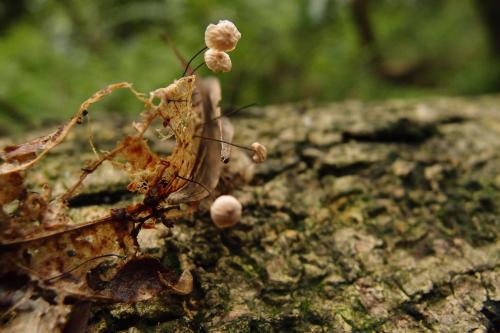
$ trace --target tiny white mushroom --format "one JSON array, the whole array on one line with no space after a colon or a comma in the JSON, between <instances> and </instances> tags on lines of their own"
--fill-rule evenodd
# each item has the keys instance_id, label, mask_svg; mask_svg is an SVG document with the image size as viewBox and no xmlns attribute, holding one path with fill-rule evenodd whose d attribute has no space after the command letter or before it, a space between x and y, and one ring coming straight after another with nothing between
<instances>
[{"instance_id":1,"label":"tiny white mushroom","mask_svg":"<svg viewBox=\"0 0 500 333\"><path fill-rule=\"evenodd\" d=\"M242 206L240 202L233 196L229 195L222 195L217 198L213 203L210 209L211 218L214 224L219 228L227 228L232 226L239 222L241 218L242 212Z\"/></svg>"},{"instance_id":2,"label":"tiny white mushroom","mask_svg":"<svg viewBox=\"0 0 500 333\"><path fill-rule=\"evenodd\" d=\"M205 42L208 48L214 49L220 51L228 52L234 50L238 41L241 37L241 34L236 27L231 21L225 20L220 20L217 25L211 24L208 25L205 32Z\"/></svg>"},{"instance_id":3,"label":"tiny white mushroom","mask_svg":"<svg viewBox=\"0 0 500 333\"><path fill-rule=\"evenodd\" d=\"M205 52L204 56L204 60L208 68L214 72L227 72L231 71L232 65L231 59L227 53L212 49L210 49Z\"/></svg>"},{"instance_id":4,"label":"tiny white mushroom","mask_svg":"<svg viewBox=\"0 0 500 333\"><path fill-rule=\"evenodd\" d=\"M252 158L255 163L260 163L264 162L267 158L267 148L263 145L258 142L256 142L251 145L251 147L254 152Z\"/></svg>"}]
</instances>

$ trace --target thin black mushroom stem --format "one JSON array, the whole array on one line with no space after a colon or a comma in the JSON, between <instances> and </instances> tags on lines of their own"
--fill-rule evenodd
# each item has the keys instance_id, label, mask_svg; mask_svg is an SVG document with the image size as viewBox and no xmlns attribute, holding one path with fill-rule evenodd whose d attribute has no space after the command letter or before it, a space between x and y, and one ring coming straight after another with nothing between
<instances>
[{"instance_id":1,"label":"thin black mushroom stem","mask_svg":"<svg viewBox=\"0 0 500 333\"><path fill-rule=\"evenodd\" d=\"M159 203L156 198L152 197L147 197L144 199L152 202L147 205L151 205L152 213L140 218L135 218L133 222L139 222L135 226L131 233L131 235L135 238L137 237L144 224L149 220L154 218L156 219L160 219L165 225L169 227L173 227L173 223L166 223L163 219L163 214L171 210L175 209L179 209L179 205L175 205L167 207L159 208L155 208Z\"/></svg>"},{"instance_id":2,"label":"thin black mushroom stem","mask_svg":"<svg viewBox=\"0 0 500 333\"><path fill-rule=\"evenodd\" d=\"M207 63L203 62L201 63L194 68L190 73L190 75L192 75L200 68L206 64Z\"/></svg>"},{"instance_id":3,"label":"thin black mushroom stem","mask_svg":"<svg viewBox=\"0 0 500 333\"><path fill-rule=\"evenodd\" d=\"M194 137L200 138L205 140L214 141L226 144L233 146L237 148L243 149L249 151L254 152L254 149L244 146L237 144L232 143L224 140L207 137L198 135L194 135Z\"/></svg>"},{"instance_id":4,"label":"thin black mushroom stem","mask_svg":"<svg viewBox=\"0 0 500 333\"><path fill-rule=\"evenodd\" d=\"M52 277L44 280L46 283L63 277L76 270L86 264L94 260L96 260L108 257L116 257L122 260L124 260L128 257L122 255L114 254L106 254L98 256L97 256L84 261L70 269L62 273Z\"/></svg>"},{"instance_id":5,"label":"thin black mushroom stem","mask_svg":"<svg viewBox=\"0 0 500 333\"><path fill-rule=\"evenodd\" d=\"M183 78L186 74L188 70L190 65L195 58L196 58L202 53L209 48L207 47L206 46L201 49L194 55L191 58L188 62L182 75ZM204 63L196 67L191 73L192 75L201 65L205 64Z\"/></svg>"},{"instance_id":6,"label":"thin black mushroom stem","mask_svg":"<svg viewBox=\"0 0 500 333\"><path fill-rule=\"evenodd\" d=\"M259 105L256 103L250 103L250 104L243 106L233 110L227 112L222 114L221 115L210 119L205 122L202 123L204 124L209 123L219 119L223 117L229 117L229 116L239 112L248 108L253 107Z\"/></svg>"},{"instance_id":7,"label":"thin black mushroom stem","mask_svg":"<svg viewBox=\"0 0 500 333\"><path fill-rule=\"evenodd\" d=\"M212 192L203 184L199 182L179 175L175 176L186 181L191 182L200 186L204 188L204 190L210 195L208 196L213 196Z\"/></svg>"},{"instance_id":8,"label":"thin black mushroom stem","mask_svg":"<svg viewBox=\"0 0 500 333\"><path fill-rule=\"evenodd\" d=\"M244 146L236 144L226 141L209 137L194 135L194 137L197 137L205 140L218 142L230 145L240 149L246 150L252 152L252 160L256 163L260 163L264 162L267 158L267 150L265 146L257 142L255 142L249 147ZM224 164L228 162L228 160L223 160Z\"/></svg>"}]
</instances>

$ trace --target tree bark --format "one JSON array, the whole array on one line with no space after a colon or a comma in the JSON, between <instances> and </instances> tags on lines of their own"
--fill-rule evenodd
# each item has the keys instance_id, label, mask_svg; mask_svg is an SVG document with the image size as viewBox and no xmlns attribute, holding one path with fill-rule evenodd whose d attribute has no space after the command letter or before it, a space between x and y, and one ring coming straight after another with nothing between
<instances>
[{"instance_id":1,"label":"tree bark","mask_svg":"<svg viewBox=\"0 0 500 333\"><path fill-rule=\"evenodd\" d=\"M294 106L276 106L250 110L233 121L239 143L258 141L268 146L270 157L266 163L259 165L253 182L234 191L244 206L242 222L232 229L220 231L211 223L207 210L202 208L194 218L159 232L151 231L148 253L159 256L166 265L189 264L194 277L194 291L187 296L163 294L151 300L134 304L93 304L89 330L96 332L129 331L133 327L139 332L420 332L497 332L500 328L500 96L472 99L442 98L420 101L391 101L367 104L354 101L305 109ZM96 131L110 127L110 121L94 122ZM94 190L103 196L102 188Z\"/></svg>"}]
</instances>

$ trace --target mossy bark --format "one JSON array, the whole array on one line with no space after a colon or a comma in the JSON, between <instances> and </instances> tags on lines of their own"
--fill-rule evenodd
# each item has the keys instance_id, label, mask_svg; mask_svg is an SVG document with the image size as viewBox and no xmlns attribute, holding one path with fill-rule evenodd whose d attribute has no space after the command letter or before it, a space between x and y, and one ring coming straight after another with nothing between
<instances>
[{"instance_id":1,"label":"mossy bark","mask_svg":"<svg viewBox=\"0 0 500 333\"><path fill-rule=\"evenodd\" d=\"M163 294L152 300L132 305L93 305L90 323L93 331L112 332L134 328L141 332L468 332L498 332L500 325L500 97L473 98L442 98L420 101L392 101L369 104L354 101L313 107L286 105L255 109L233 119L237 143L260 141L268 147L270 159L258 167L253 183L233 191L245 207L241 224L228 230L218 230L211 222L206 209L201 209L194 217L157 234L148 251L162 257L165 265L179 269L182 263L190 265L195 279L195 289L189 297ZM109 193L122 193L114 182ZM95 192L104 195L105 183Z\"/></svg>"}]
</instances>

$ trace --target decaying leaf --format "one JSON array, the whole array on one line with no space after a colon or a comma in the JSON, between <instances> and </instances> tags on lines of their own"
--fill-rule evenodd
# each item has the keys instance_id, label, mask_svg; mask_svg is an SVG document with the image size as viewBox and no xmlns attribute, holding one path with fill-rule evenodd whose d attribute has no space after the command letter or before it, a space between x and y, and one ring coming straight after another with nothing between
<instances>
[{"instance_id":1,"label":"decaying leaf","mask_svg":"<svg viewBox=\"0 0 500 333\"><path fill-rule=\"evenodd\" d=\"M195 202L204 198L216 187L221 171L221 155L227 159L229 150L216 141L202 140L203 137L222 138L219 102L221 89L215 79L197 82L197 76L188 76L177 81L165 88L152 92L149 99L143 99L141 94L134 92L146 106L140 122L134 124L139 134L125 137L113 150L91 164L80 176L73 187L61 196L53 198L47 186L42 193L28 191L24 185L24 174L31 171L39 160L62 140L90 105L115 89L123 87L133 89L127 84L113 85L102 90L83 104L75 117L66 125L53 134L4 150L3 158L6 162L0 168L0 181L4 185L0 191L1 221L5 227L0 233L2 255L0 261L3 267L26 274L41 287L54 290L59 294L82 298L129 302L142 300L152 296L162 289L169 288L177 293L186 294L192 289L192 281L185 272L178 282L157 263L153 265L151 260L136 258L136 226L160 212L167 218L173 218L183 214L176 205L185 202ZM130 178L128 190L146 195L146 198L160 198L152 204L147 202L117 209L96 219L75 224L68 213L67 201L75 194L86 176L106 160L112 161L113 165L126 171ZM170 155L163 157L152 151L143 135L157 117L161 120L162 126L171 129L175 136L176 147ZM6 206L17 200L17 207L6 210ZM160 103L156 105L152 102L158 99ZM197 97L192 101L193 92Z\"/></svg>"},{"instance_id":2,"label":"decaying leaf","mask_svg":"<svg viewBox=\"0 0 500 333\"><path fill-rule=\"evenodd\" d=\"M196 75L179 79L165 88L159 89L151 93L149 99L144 99L142 95L131 88L129 84L118 84L107 87L82 104L76 116L66 125L60 128L57 135L53 134L29 142L26 147L21 145L5 150L3 157L6 162L0 166L0 182L7 185L0 190L0 197L2 221L7 226L0 235L9 243L31 239L37 236L45 237L47 229L54 229L54 226L64 228L72 223L65 214L65 203L71 199L82 185L85 178L107 160L127 172L130 178L129 190L143 194L154 199L155 207L145 204L129 209L138 214L153 209L163 203L163 207L175 204L198 201L205 197L216 187L221 170L220 159L223 152L223 158L227 159L228 149L219 142L202 140L203 137L222 137L220 120L210 121L214 118L220 117L220 110L217 104L220 97L220 89L216 80L198 83ZM46 153L60 143L88 107L116 88L130 88L144 104L147 110L142 113L142 120L134 125L139 131L137 135L125 137L114 149L86 167L72 187L60 197L55 198L45 195L26 194L26 190L21 186L23 179L21 173L31 168ZM176 147L170 155L163 157L152 151L144 137L144 133L156 119L161 119L163 127L171 129L175 136ZM18 207L8 218L2 206L15 200L20 200ZM193 91L199 97L192 102ZM153 102L157 99L161 100L157 106ZM19 227L19 223L24 223L23 229ZM100 219L110 218L101 215ZM37 205L35 210L33 202ZM28 211L32 214L22 213ZM22 156L22 162L18 163Z\"/></svg>"},{"instance_id":3,"label":"decaying leaf","mask_svg":"<svg viewBox=\"0 0 500 333\"><path fill-rule=\"evenodd\" d=\"M41 298L21 298L24 308L15 311L16 305L11 305L6 313L14 313L4 326L14 331L29 331L34 327L40 327L45 331L59 330L69 311L63 300L69 296L81 300L135 302L148 299L163 290L182 295L189 294L193 288L193 278L188 268L178 277L163 266L158 260L140 255L137 233L149 221L160 221L171 227L172 220L196 210L200 201L211 194L217 186L223 166L229 159L233 129L228 120L222 120L220 107L221 91L218 79L201 79L196 75L188 75L176 80L166 87L155 90L147 96L134 90L131 84L124 82L105 87L83 103L69 122L48 135L37 138L25 143L5 147L0 153L0 268L0 277L15 274L26 277L29 285L55 294L54 307ZM128 89L145 106L140 119L132 124L135 134L125 136L113 149L99 155L92 141L92 134L89 126L89 143L97 158L87 163L66 190L54 191L48 183L33 185L28 176L35 173L41 159L63 141L74 126L81 123L92 105L118 89ZM129 179L127 190L136 194L142 199L126 206L100 211L86 221L76 218L68 204L85 186L85 179L106 162L125 172ZM161 150L155 152L144 135L159 123L158 133L169 132L162 139L175 138L175 148L168 154ZM43 316L50 319L42 324Z\"/></svg>"},{"instance_id":4,"label":"decaying leaf","mask_svg":"<svg viewBox=\"0 0 500 333\"><path fill-rule=\"evenodd\" d=\"M16 199L20 198L22 194L23 194L25 190L23 186L23 176L18 172L14 172L0 176L0 205L4 205L9 203Z\"/></svg>"},{"instance_id":5,"label":"decaying leaf","mask_svg":"<svg viewBox=\"0 0 500 333\"><path fill-rule=\"evenodd\" d=\"M130 83L123 82L110 85L100 90L82 104L77 112L66 125L60 127L55 131L48 135L37 138L29 142L23 144L5 147L0 154L0 158L5 161L0 167L0 175L21 171L31 167L36 163L53 148L62 142L73 127L77 124L81 123L82 118L87 114L89 107L114 91L118 89L129 89L140 99L144 98L140 94L133 89Z\"/></svg>"},{"instance_id":6,"label":"decaying leaf","mask_svg":"<svg viewBox=\"0 0 500 333\"><path fill-rule=\"evenodd\" d=\"M221 160L228 160L230 151L225 143L212 140L200 140L200 138L221 138L223 132L220 118L221 114L219 104L221 97L220 86L219 81L213 78L198 81L196 88L197 93L196 98L193 102L193 108L195 112L202 115L203 122L197 128L197 138L199 143L198 150L192 172L192 182L187 183L182 189L169 195L167 200L170 204L188 201L199 201L208 195L207 188L210 192L217 186L222 168ZM227 121L227 135L224 139L229 142L232 138L232 125Z\"/></svg>"},{"instance_id":7,"label":"decaying leaf","mask_svg":"<svg viewBox=\"0 0 500 333\"><path fill-rule=\"evenodd\" d=\"M163 290L170 290L177 294L177 290L183 288L179 284L185 284L185 275L183 274L178 278L172 272L167 269L155 258L143 257L131 260L124 264L110 280L102 280L97 275L89 277L89 284L103 297L116 301L126 302L128 303L146 300L156 295ZM191 280L191 289L187 294L192 290L192 277Z\"/></svg>"},{"instance_id":8,"label":"decaying leaf","mask_svg":"<svg viewBox=\"0 0 500 333\"><path fill-rule=\"evenodd\" d=\"M88 286L85 277L85 273L103 262L119 262L135 256L135 241L131 234L133 223L127 222L104 221L54 233L44 237L3 247L0 261L4 267L10 267L27 274L42 286L50 289L54 289L60 294L79 296L86 298L100 298L100 295Z\"/></svg>"},{"instance_id":9,"label":"decaying leaf","mask_svg":"<svg viewBox=\"0 0 500 333\"><path fill-rule=\"evenodd\" d=\"M131 179L128 189L134 191L151 196L164 197L182 187L186 182L185 178L189 178L196 158L199 139L194 138L195 129L199 121L198 116L193 110L191 102L195 81L195 76L189 76L178 80L167 87L155 91L150 94L150 107L143 115L143 121L135 127L146 129L157 118L161 118L163 127L170 128L174 134L177 145L171 155L162 158L152 152L142 137L143 132L139 132L139 135L126 137L121 144L122 148L116 158L125 160L124 167ZM155 99L161 100L157 106L152 103Z\"/></svg>"},{"instance_id":10,"label":"decaying leaf","mask_svg":"<svg viewBox=\"0 0 500 333\"><path fill-rule=\"evenodd\" d=\"M12 318L4 325L2 325L2 332L7 333L17 333L21 332L26 333L33 333L56 332L61 331L65 324L67 319L66 319L71 310L71 306L62 304L53 305L41 297L34 299L26 299L20 304L12 315Z\"/></svg>"}]
</instances>

